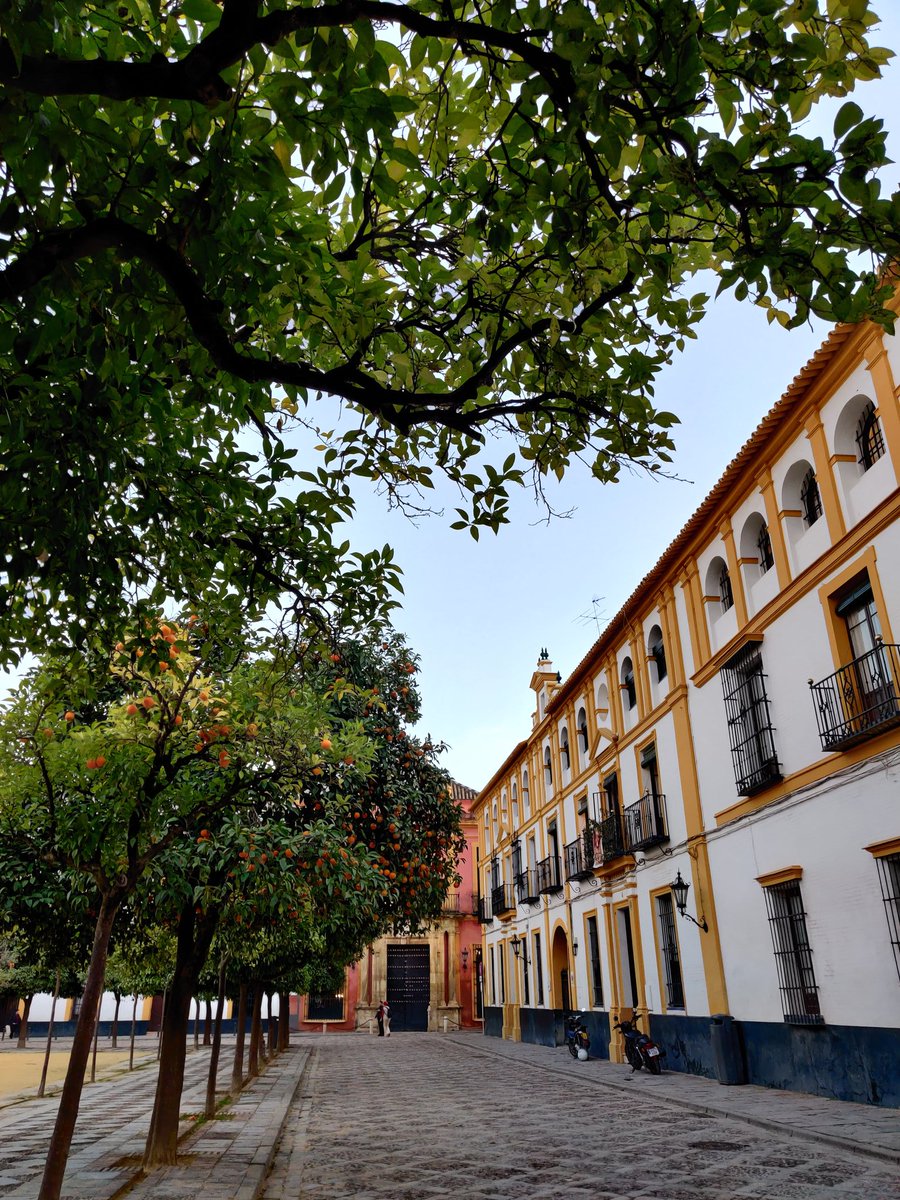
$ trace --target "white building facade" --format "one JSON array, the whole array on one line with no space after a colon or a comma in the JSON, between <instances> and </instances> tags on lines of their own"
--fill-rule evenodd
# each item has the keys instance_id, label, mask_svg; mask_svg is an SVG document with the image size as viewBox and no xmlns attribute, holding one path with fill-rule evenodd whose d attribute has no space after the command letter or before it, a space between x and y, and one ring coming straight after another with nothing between
<instances>
[{"instance_id":1,"label":"white building facade","mask_svg":"<svg viewBox=\"0 0 900 1200\"><path fill-rule=\"evenodd\" d=\"M667 1050L668 1068L900 1107L900 656L894 630L900 636L900 342L871 324L835 330L732 462L715 488L573 672L562 681L543 650L531 681L536 709L530 735L512 750L478 799L487 1033L559 1044L565 1009L584 1011L594 1052L623 1059L616 1021L635 1016ZM682 916L671 884L679 878L690 885Z\"/></svg>"}]
</instances>

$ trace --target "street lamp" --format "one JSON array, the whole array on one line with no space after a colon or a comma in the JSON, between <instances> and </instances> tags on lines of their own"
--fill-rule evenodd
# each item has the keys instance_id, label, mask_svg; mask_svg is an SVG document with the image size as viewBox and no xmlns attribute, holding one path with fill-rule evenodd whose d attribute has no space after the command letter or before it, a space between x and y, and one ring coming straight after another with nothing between
<instances>
[{"instance_id":1,"label":"street lamp","mask_svg":"<svg viewBox=\"0 0 900 1200\"><path fill-rule=\"evenodd\" d=\"M527 945L525 937L519 939L518 935L514 935L510 942L514 955L517 959L521 958L527 964Z\"/></svg>"},{"instance_id":2,"label":"street lamp","mask_svg":"<svg viewBox=\"0 0 900 1200\"><path fill-rule=\"evenodd\" d=\"M704 932L708 932L708 927L705 916L701 915L701 920L697 920L686 911L687 896L690 886L688 882L684 881L679 870L676 875L676 879L670 885L676 907L680 916L689 920Z\"/></svg>"},{"instance_id":3,"label":"street lamp","mask_svg":"<svg viewBox=\"0 0 900 1200\"><path fill-rule=\"evenodd\" d=\"M469 951L468 947L464 947L461 952L462 971L467 970Z\"/></svg>"}]
</instances>

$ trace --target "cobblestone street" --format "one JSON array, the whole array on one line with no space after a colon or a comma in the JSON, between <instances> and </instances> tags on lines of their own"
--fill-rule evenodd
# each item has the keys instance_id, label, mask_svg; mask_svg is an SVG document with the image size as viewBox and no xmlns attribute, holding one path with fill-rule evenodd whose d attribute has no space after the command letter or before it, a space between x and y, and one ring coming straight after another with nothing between
<instances>
[{"instance_id":1,"label":"cobblestone street","mask_svg":"<svg viewBox=\"0 0 900 1200\"><path fill-rule=\"evenodd\" d=\"M341 1036L318 1039L301 1093L295 1100L264 1196L268 1200L429 1200L457 1195L479 1200L650 1200L724 1200L735 1196L768 1200L892 1200L900 1195L900 1169L851 1156L837 1148L779 1136L731 1117L706 1114L653 1099L654 1084L678 1077L635 1077L625 1088L604 1086L594 1068L610 1070L608 1064L576 1064L562 1050L498 1043L476 1037L408 1034L387 1039ZM900 1114L881 1113L897 1133ZM614 1073L624 1083L630 1074L623 1066ZM719 1095L747 1090L712 1087ZM849 1106L834 1105L836 1117Z\"/></svg>"}]
</instances>

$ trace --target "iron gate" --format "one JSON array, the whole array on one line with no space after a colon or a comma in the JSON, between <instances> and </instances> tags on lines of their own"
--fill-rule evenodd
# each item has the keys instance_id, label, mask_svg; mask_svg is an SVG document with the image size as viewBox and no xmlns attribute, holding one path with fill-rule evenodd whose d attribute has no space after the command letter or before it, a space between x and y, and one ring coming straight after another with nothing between
<instances>
[{"instance_id":1,"label":"iron gate","mask_svg":"<svg viewBox=\"0 0 900 1200\"><path fill-rule=\"evenodd\" d=\"M427 1031L428 1006L430 1001L430 950L428 945L388 945L387 950L387 998L391 1013L391 1031Z\"/></svg>"}]
</instances>

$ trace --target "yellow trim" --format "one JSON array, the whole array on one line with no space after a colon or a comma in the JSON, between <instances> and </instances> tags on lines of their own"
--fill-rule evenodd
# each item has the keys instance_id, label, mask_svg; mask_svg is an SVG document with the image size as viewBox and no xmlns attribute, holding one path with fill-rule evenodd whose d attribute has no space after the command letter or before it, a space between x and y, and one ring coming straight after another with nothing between
<instances>
[{"instance_id":1,"label":"yellow trim","mask_svg":"<svg viewBox=\"0 0 900 1200\"><path fill-rule=\"evenodd\" d=\"M686 675L675 596L671 584L664 589L659 606L659 612L666 656L669 685L667 691L683 683Z\"/></svg>"},{"instance_id":2,"label":"yellow trim","mask_svg":"<svg viewBox=\"0 0 900 1200\"><path fill-rule=\"evenodd\" d=\"M140 1019L145 1021L149 1021L151 1016L153 997L144 997L142 1008L142 1015Z\"/></svg>"},{"instance_id":3,"label":"yellow trim","mask_svg":"<svg viewBox=\"0 0 900 1200\"><path fill-rule=\"evenodd\" d=\"M868 845L864 849L875 857L879 858L900 853L900 837L896 837Z\"/></svg>"},{"instance_id":4,"label":"yellow trim","mask_svg":"<svg viewBox=\"0 0 900 1200\"><path fill-rule=\"evenodd\" d=\"M876 405L884 436L887 450L891 458L896 479L900 484L900 412L897 401L897 390L883 338L883 334L879 331L862 353L872 380L876 398Z\"/></svg>"},{"instance_id":5,"label":"yellow trim","mask_svg":"<svg viewBox=\"0 0 900 1200\"><path fill-rule=\"evenodd\" d=\"M836 669L846 664L853 658L845 623L836 615L837 594L857 576L866 571L879 617L884 641L891 645L894 641L890 626L888 610L877 570L877 556L874 546L869 546L863 553L817 590L825 616L828 636Z\"/></svg>"},{"instance_id":6,"label":"yellow trim","mask_svg":"<svg viewBox=\"0 0 900 1200\"><path fill-rule=\"evenodd\" d=\"M730 524L723 523L719 530L725 549L725 554L731 582L733 601L736 612L738 627L745 625L748 619L748 614L744 590L743 575L739 567L739 562L734 541L734 533Z\"/></svg>"},{"instance_id":7,"label":"yellow trim","mask_svg":"<svg viewBox=\"0 0 900 1200\"><path fill-rule=\"evenodd\" d=\"M757 476L757 484L764 503L767 527L774 557L779 589L783 590L789 586L791 579L790 564L784 537L784 530L779 515L777 499L775 495L774 482L770 470L767 468Z\"/></svg>"},{"instance_id":8,"label":"yellow trim","mask_svg":"<svg viewBox=\"0 0 900 1200\"><path fill-rule=\"evenodd\" d=\"M806 432L813 455L815 471L830 536L832 543L839 541L847 531L833 470L829 464L829 451L823 425L818 410L806 422Z\"/></svg>"},{"instance_id":9,"label":"yellow trim","mask_svg":"<svg viewBox=\"0 0 900 1200\"><path fill-rule=\"evenodd\" d=\"M764 888L774 886L786 882L801 879L803 874L803 867L798 865L794 865L756 877L756 881Z\"/></svg>"},{"instance_id":10,"label":"yellow trim","mask_svg":"<svg viewBox=\"0 0 900 1200\"><path fill-rule=\"evenodd\" d=\"M832 467L839 463L855 463L858 461L855 455L832 453L830 457L829 462Z\"/></svg>"},{"instance_id":11,"label":"yellow trim","mask_svg":"<svg viewBox=\"0 0 900 1200\"><path fill-rule=\"evenodd\" d=\"M804 514L801 509L781 509L779 512L779 518L782 523L787 518L802 518Z\"/></svg>"}]
</instances>

